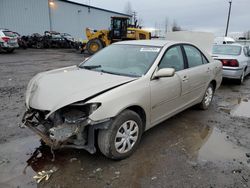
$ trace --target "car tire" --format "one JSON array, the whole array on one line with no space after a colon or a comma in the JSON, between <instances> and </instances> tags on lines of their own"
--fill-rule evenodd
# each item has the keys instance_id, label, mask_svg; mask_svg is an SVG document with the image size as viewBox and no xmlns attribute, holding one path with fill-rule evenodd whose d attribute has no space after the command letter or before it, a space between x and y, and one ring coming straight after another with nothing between
<instances>
[{"instance_id":1,"label":"car tire","mask_svg":"<svg viewBox=\"0 0 250 188\"><path fill-rule=\"evenodd\" d=\"M89 54L92 55L99 51L100 50L104 47L100 39L92 39L91 41L90 39L86 45L86 48Z\"/></svg>"},{"instance_id":2,"label":"car tire","mask_svg":"<svg viewBox=\"0 0 250 188\"><path fill-rule=\"evenodd\" d=\"M208 87L207 88L201 103L199 104L199 108L203 110L204 110L208 109L211 104L214 94L214 90L215 90L214 86L210 83Z\"/></svg>"},{"instance_id":3,"label":"car tire","mask_svg":"<svg viewBox=\"0 0 250 188\"><path fill-rule=\"evenodd\" d=\"M245 70L244 70L239 80L237 80L237 81L239 85L243 84L243 83L245 79Z\"/></svg>"},{"instance_id":4,"label":"car tire","mask_svg":"<svg viewBox=\"0 0 250 188\"><path fill-rule=\"evenodd\" d=\"M15 49L13 48L9 49L6 49L6 52L9 53L13 53Z\"/></svg>"},{"instance_id":5,"label":"car tire","mask_svg":"<svg viewBox=\"0 0 250 188\"><path fill-rule=\"evenodd\" d=\"M111 159L118 160L120 160L129 157L136 149L140 141L143 130L142 125L142 121L139 115L133 111L129 110L125 110L117 116L115 118L111 123L110 127L108 129L100 130L98 134L98 145L101 152L107 157Z\"/></svg>"},{"instance_id":6,"label":"car tire","mask_svg":"<svg viewBox=\"0 0 250 188\"><path fill-rule=\"evenodd\" d=\"M38 49L42 49L44 46L42 42L37 42L36 47Z\"/></svg>"}]
</instances>

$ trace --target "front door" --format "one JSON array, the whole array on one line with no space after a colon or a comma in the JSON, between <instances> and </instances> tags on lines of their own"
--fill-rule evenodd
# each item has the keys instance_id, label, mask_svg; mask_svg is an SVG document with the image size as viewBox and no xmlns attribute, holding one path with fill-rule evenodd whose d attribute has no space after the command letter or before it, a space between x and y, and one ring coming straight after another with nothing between
<instances>
[{"instance_id":1,"label":"front door","mask_svg":"<svg viewBox=\"0 0 250 188\"><path fill-rule=\"evenodd\" d=\"M151 80L150 84L151 90L151 124L154 125L160 122L173 113L178 109L180 105L181 105L179 100L181 96L182 86L181 80L179 76L177 75L179 71L180 72L185 71L184 68L184 61L181 48L180 46L174 46L167 49L159 64L158 69L158 70L164 68L174 68L176 72L176 74L172 77L168 77Z\"/></svg>"}]
</instances>

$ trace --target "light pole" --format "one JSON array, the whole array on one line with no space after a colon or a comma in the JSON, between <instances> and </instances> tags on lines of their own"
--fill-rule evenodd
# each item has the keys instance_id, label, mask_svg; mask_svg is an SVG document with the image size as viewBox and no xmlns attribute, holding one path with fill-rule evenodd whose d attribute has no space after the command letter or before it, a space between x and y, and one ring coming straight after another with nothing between
<instances>
[{"instance_id":1,"label":"light pole","mask_svg":"<svg viewBox=\"0 0 250 188\"><path fill-rule=\"evenodd\" d=\"M48 0L48 4L49 18L49 23L50 31L52 31L52 24L51 11L51 6L54 6L54 4L53 0Z\"/></svg>"},{"instance_id":2,"label":"light pole","mask_svg":"<svg viewBox=\"0 0 250 188\"><path fill-rule=\"evenodd\" d=\"M229 0L229 7L228 16L226 30L225 37L227 37L229 24L231 12L232 0Z\"/></svg>"}]
</instances>

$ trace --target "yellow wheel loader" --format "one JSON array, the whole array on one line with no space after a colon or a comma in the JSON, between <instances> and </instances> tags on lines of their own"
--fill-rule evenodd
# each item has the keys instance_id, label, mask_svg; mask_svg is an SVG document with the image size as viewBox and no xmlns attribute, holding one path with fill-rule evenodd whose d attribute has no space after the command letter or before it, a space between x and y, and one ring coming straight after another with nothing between
<instances>
[{"instance_id":1,"label":"yellow wheel loader","mask_svg":"<svg viewBox=\"0 0 250 188\"><path fill-rule=\"evenodd\" d=\"M86 49L90 55L95 53L101 49L111 44L112 43L125 40L136 40L151 39L151 33L147 31L140 29L136 24L132 25L129 24L129 20L131 20L127 17L111 17L111 26L110 30L92 30L88 28L86 28L86 35L88 39L87 43L82 50L82 51Z\"/></svg>"}]
</instances>

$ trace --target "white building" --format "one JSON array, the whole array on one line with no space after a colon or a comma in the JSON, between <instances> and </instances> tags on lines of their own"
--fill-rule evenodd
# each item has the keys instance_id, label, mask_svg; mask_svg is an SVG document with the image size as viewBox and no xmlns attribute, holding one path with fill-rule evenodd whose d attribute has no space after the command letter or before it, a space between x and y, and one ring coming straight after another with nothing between
<instances>
[{"instance_id":1,"label":"white building","mask_svg":"<svg viewBox=\"0 0 250 188\"><path fill-rule=\"evenodd\" d=\"M108 29L110 26L110 16L131 16L126 14L125 14L104 9L91 6L84 4L77 3L66 0L0 0L0 28L6 28L17 32L23 35L29 35L33 33L38 33L42 34L46 31L52 30L64 33L68 33L77 39L86 39L85 32L85 28L88 27L94 29Z\"/></svg>"}]
</instances>

